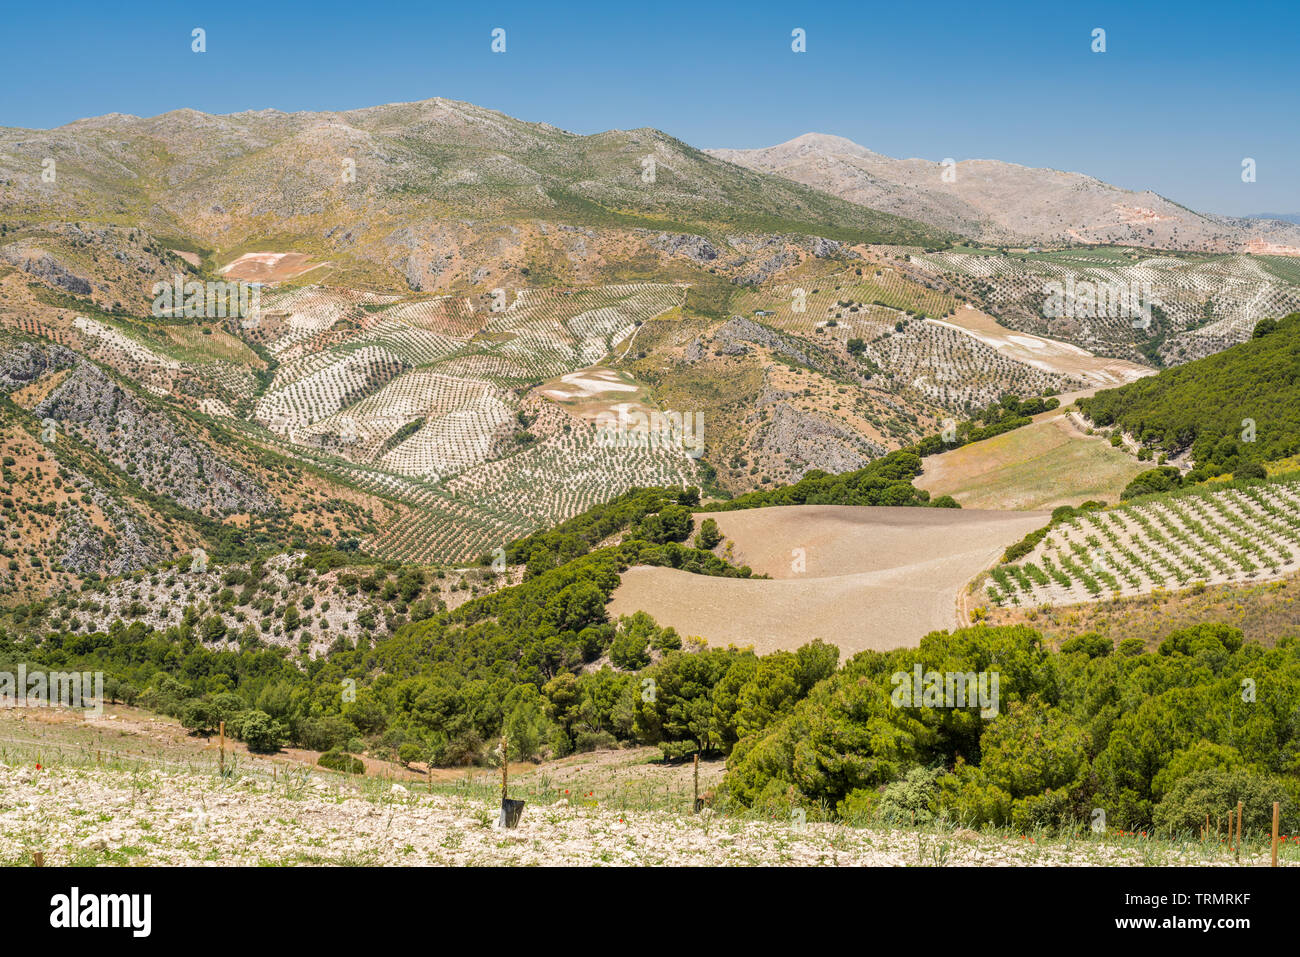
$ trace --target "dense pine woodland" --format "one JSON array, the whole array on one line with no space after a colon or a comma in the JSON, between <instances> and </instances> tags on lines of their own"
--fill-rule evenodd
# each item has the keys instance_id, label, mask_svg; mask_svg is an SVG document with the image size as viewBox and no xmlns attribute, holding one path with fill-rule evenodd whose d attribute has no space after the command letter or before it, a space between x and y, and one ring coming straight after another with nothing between
<instances>
[{"instance_id":1,"label":"dense pine woodland","mask_svg":"<svg viewBox=\"0 0 1300 957\"><path fill-rule=\"evenodd\" d=\"M1117 426L1147 448L1171 455L1190 450L1196 467L1192 480L1234 471L1240 464L1273 461L1300 453L1300 312L1278 319L1266 319L1257 324L1252 340L1218 353L1114 389L1102 391L1078 403L1086 416L1097 426Z\"/></svg>"}]
</instances>

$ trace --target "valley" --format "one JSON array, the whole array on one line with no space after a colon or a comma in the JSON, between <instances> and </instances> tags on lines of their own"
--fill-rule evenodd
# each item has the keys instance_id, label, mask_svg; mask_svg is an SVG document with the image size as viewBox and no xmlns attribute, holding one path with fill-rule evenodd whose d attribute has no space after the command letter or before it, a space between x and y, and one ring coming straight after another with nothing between
<instances>
[{"instance_id":1,"label":"valley","mask_svg":"<svg viewBox=\"0 0 1300 957\"><path fill-rule=\"evenodd\" d=\"M0 672L77 668L105 678L104 715L65 707L0 715L0 828L7 864L910 865L1228 864L1212 815L1244 803L1248 863L1261 863L1274 800L1285 833L1300 829L1294 713L1300 705L1300 528L1300 228L1290 221L1219 216L1079 174L988 160L897 160L819 133L762 150L702 149L652 127L580 133L437 97L349 110L114 113L41 130L0 127ZM501 764L529 809L517 829L495 826Z\"/></svg>"}]
</instances>

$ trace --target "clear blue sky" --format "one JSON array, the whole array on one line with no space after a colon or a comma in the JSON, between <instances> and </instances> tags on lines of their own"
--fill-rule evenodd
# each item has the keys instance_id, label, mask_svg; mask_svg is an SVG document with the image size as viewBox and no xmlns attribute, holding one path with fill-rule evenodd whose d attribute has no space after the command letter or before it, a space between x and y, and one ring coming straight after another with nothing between
<instances>
[{"instance_id":1,"label":"clear blue sky","mask_svg":"<svg viewBox=\"0 0 1300 957\"><path fill-rule=\"evenodd\" d=\"M887 155L990 159L1080 171L1128 188L1150 188L1194 208L1227 213L1300 212L1300 116L1296 50L1300 43L1300 2L976 3L968 2L732 3L619 0L604 3L354 2L61 2L7 3L0 40L0 125L46 128L107 111L151 115L182 107L222 113L251 109L345 109L442 95L585 133L611 128L657 127L697 146L763 147L811 131L840 134ZM807 53L791 53L790 32L797 26L807 30ZM208 53L190 52L193 27L206 28ZM492 28L507 30L507 53L490 52ZM1242 158L1257 160L1257 182L1241 183ZM1107 53L1091 52L1091 31L1107 30Z\"/></svg>"}]
</instances>

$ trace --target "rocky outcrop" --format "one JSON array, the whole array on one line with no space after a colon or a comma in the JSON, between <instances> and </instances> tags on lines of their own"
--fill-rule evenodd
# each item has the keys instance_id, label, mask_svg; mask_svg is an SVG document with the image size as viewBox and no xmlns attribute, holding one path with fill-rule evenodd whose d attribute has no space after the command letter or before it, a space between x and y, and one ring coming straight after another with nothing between
<instances>
[{"instance_id":1,"label":"rocky outcrop","mask_svg":"<svg viewBox=\"0 0 1300 957\"><path fill-rule=\"evenodd\" d=\"M673 255L680 255L700 264L705 264L718 259L719 253L716 247L705 238L697 235L662 233L649 242L652 247Z\"/></svg>"},{"instance_id":2,"label":"rocky outcrop","mask_svg":"<svg viewBox=\"0 0 1300 957\"><path fill-rule=\"evenodd\" d=\"M90 295L93 289L92 284L87 280L77 275L47 251L39 247L21 241L0 247L0 258L14 265L33 276L68 292L78 295Z\"/></svg>"},{"instance_id":3,"label":"rocky outcrop","mask_svg":"<svg viewBox=\"0 0 1300 957\"><path fill-rule=\"evenodd\" d=\"M274 500L252 477L228 463L195 438L181 431L163 411L152 407L114 383L101 369L89 362L81 362L52 393L33 410L36 417L54 419L59 428L68 428L148 489L204 514L221 514L244 511L265 513L277 506Z\"/></svg>"},{"instance_id":4,"label":"rocky outcrop","mask_svg":"<svg viewBox=\"0 0 1300 957\"><path fill-rule=\"evenodd\" d=\"M813 256L817 258L830 258L842 255L847 251L843 243L817 236L808 238L807 247Z\"/></svg>"},{"instance_id":5,"label":"rocky outcrop","mask_svg":"<svg viewBox=\"0 0 1300 957\"><path fill-rule=\"evenodd\" d=\"M790 342L782 335L743 316L734 316L716 331L714 338L719 351L727 355L738 355L747 352L747 343L762 346L804 365L812 365L807 353Z\"/></svg>"},{"instance_id":6,"label":"rocky outcrop","mask_svg":"<svg viewBox=\"0 0 1300 957\"><path fill-rule=\"evenodd\" d=\"M77 360L75 353L65 347L54 345L43 347L28 343L24 343L0 354L0 389L6 390L21 388L53 370L74 365Z\"/></svg>"},{"instance_id":7,"label":"rocky outcrop","mask_svg":"<svg viewBox=\"0 0 1300 957\"><path fill-rule=\"evenodd\" d=\"M789 251L783 250L755 264L751 264L749 271L734 278L732 282L739 285L758 285L767 281L777 272L789 266L796 265L799 261L799 256Z\"/></svg>"},{"instance_id":8,"label":"rocky outcrop","mask_svg":"<svg viewBox=\"0 0 1300 957\"><path fill-rule=\"evenodd\" d=\"M150 542L154 536L152 530L142 524L136 514L116 501L82 472L70 470L70 484L80 492L81 500L69 499L61 508L62 522L58 536L59 562L62 568L80 575L94 573L110 576L122 575L154 565L162 559L159 550ZM111 535L96 527L82 506L87 497L111 523Z\"/></svg>"},{"instance_id":9,"label":"rocky outcrop","mask_svg":"<svg viewBox=\"0 0 1300 957\"><path fill-rule=\"evenodd\" d=\"M799 478L815 468L836 474L863 468L872 460L886 454L885 448L846 428L798 408L786 401L778 401L773 407L771 421L764 427L758 444L762 453L776 457L788 463Z\"/></svg>"}]
</instances>

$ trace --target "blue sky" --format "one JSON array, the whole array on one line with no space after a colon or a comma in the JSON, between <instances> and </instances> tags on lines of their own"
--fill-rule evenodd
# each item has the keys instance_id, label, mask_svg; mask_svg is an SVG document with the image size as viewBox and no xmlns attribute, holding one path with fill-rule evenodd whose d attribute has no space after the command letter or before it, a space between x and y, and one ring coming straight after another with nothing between
<instances>
[{"instance_id":1,"label":"blue sky","mask_svg":"<svg viewBox=\"0 0 1300 957\"><path fill-rule=\"evenodd\" d=\"M120 4L99 1L8 4L0 37L0 125L46 128L107 111L151 115L186 106L206 111L343 109L444 95L584 133L613 128L657 127L697 146L763 147L811 131L840 134L886 155L991 159L1080 171L1128 188L1150 188L1194 208L1225 213L1300 212L1300 133L1295 52L1300 35L1300 3L1003 3L713 3L658 0L585 3L227 2L195 5L175 1ZM807 53L792 53L790 33L797 26L807 33ZM192 28L207 30L207 53L190 50ZM491 53L491 29L506 29L506 53ZM1257 182L1240 181L1244 157L1257 160ZM1106 29L1107 52L1091 52L1091 32Z\"/></svg>"}]
</instances>

